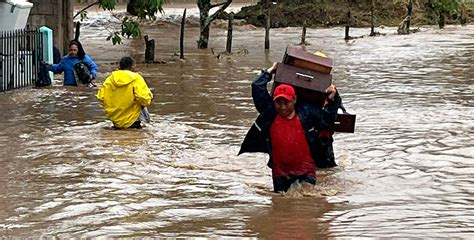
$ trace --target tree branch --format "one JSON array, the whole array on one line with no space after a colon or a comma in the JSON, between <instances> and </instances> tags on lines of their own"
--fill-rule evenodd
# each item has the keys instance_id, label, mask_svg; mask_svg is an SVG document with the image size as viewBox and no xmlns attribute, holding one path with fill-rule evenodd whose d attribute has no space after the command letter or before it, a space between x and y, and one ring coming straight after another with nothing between
<instances>
[{"instance_id":1,"label":"tree branch","mask_svg":"<svg viewBox=\"0 0 474 240\"><path fill-rule=\"evenodd\" d=\"M99 1L96 2L91 4L87 6L83 9L79 11L77 12L79 13L75 13L77 14L73 16L73 19L77 17L81 13L91 7L95 5L99 4Z\"/></svg>"},{"instance_id":2,"label":"tree branch","mask_svg":"<svg viewBox=\"0 0 474 240\"><path fill-rule=\"evenodd\" d=\"M214 6L221 6L216 12L207 18L205 25L205 27L209 26L211 22L215 20L219 14L223 12L232 2L232 0L225 0L227 1L219 4L215 4Z\"/></svg>"},{"instance_id":3,"label":"tree branch","mask_svg":"<svg viewBox=\"0 0 474 240\"><path fill-rule=\"evenodd\" d=\"M211 4L210 7L211 8L217 7L225 4L227 2L221 2L223 3L215 4Z\"/></svg>"}]
</instances>

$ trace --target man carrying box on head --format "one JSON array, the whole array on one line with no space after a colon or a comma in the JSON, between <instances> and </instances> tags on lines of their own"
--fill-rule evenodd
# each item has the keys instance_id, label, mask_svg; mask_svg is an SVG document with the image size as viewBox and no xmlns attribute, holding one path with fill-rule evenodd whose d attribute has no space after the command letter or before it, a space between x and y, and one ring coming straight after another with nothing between
<instances>
[{"instance_id":1,"label":"man carrying box on head","mask_svg":"<svg viewBox=\"0 0 474 240\"><path fill-rule=\"evenodd\" d=\"M272 75L276 72L277 62L267 70L262 70L261 74L252 82L252 97L259 115L244 139L239 154L247 152L262 152L270 154L268 165L272 170L274 192L286 192L294 182L304 182L314 185L316 181L315 168L335 167L335 162L327 162L319 136L319 131L329 129L333 126L341 99L334 85L329 86L326 90L328 105L323 109L312 103L297 99L294 88L290 85L281 84L276 87L272 98L267 90L267 83L271 81Z\"/></svg>"}]
</instances>

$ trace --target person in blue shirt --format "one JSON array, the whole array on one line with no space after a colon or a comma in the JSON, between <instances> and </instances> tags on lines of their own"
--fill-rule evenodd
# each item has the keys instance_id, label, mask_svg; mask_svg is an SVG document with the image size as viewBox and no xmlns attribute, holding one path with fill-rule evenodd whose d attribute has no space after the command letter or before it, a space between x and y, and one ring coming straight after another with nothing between
<instances>
[{"instance_id":1,"label":"person in blue shirt","mask_svg":"<svg viewBox=\"0 0 474 240\"><path fill-rule=\"evenodd\" d=\"M74 71L74 65L81 61L85 62L89 69L91 74L90 79L92 84L95 85L95 80L98 68L96 64L91 57L86 54L80 42L76 40L72 40L69 44L69 53L62 58L58 64L48 64L48 70L53 72L57 74L64 72L64 86L78 86L78 81L76 81Z\"/></svg>"}]
</instances>

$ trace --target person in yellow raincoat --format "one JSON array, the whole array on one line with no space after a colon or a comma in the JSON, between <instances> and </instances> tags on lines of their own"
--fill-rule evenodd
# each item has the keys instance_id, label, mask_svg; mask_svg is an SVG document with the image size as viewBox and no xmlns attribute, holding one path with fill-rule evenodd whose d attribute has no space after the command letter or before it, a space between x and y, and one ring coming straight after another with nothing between
<instances>
[{"instance_id":1,"label":"person in yellow raincoat","mask_svg":"<svg viewBox=\"0 0 474 240\"><path fill-rule=\"evenodd\" d=\"M121 129L134 128L141 128L141 122L149 122L149 116L147 108L151 103L153 95L142 76L134 71L135 67L135 61L130 57L123 57L120 61L119 66L119 70L113 71L112 73L105 81L98 91L96 96L102 106L103 106L108 118L113 122L115 128Z\"/></svg>"}]
</instances>

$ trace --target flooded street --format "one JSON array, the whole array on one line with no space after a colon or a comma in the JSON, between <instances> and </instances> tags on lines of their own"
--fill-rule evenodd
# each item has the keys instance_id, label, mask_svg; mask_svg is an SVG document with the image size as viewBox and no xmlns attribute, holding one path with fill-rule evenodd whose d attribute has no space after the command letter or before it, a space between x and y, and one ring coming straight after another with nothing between
<instances>
[{"instance_id":1,"label":"flooded street","mask_svg":"<svg viewBox=\"0 0 474 240\"><path fill-rule=\"evenodd\" d=\"M300 43L301 28L271 29L271 52L263 52L264 30L241 25L234 29L233 56L217 55L225 49L227 30L215 27L211 29L210 50L196 50L198 27L191 26L186 29L186 61L179 61L179 28L168 24L146 27L145 32L156 40L156 59L167 64L139 64L138 68L156 95L149 110L154 121L141 130L114 131L95 97L96 89L64 87L59 83L47 89L29 89L0 95L1 122L0 133L0 235L4 237L237 237L322 239L332 237L472 238L474 231L474 26L448 26L442 30L429 27L409 36L394 35L395 28L379 29L387 36L367 37L344 42L344 28L308 29L306 51L324 50L335 62L333 80L339 90L348 111L357 115L356 134L335 134L335 153L339 168L317 171L318 182L313 193L281 195L272 192L271 171L266 166L268 156L263 154L247 154L236 156L245 134L257 115L250 95L250 84L260 70L282 59L285 46ZM99 26L83 26L81 37L85 50L100 66L100 82L114 69L119 57L130 54L139 60L144 51L143 40L125 41L124 45L112 47L105 39L107 32ZM371 29L351 29L351 36L367 35Z\"/></svg>"}]
</instances>

